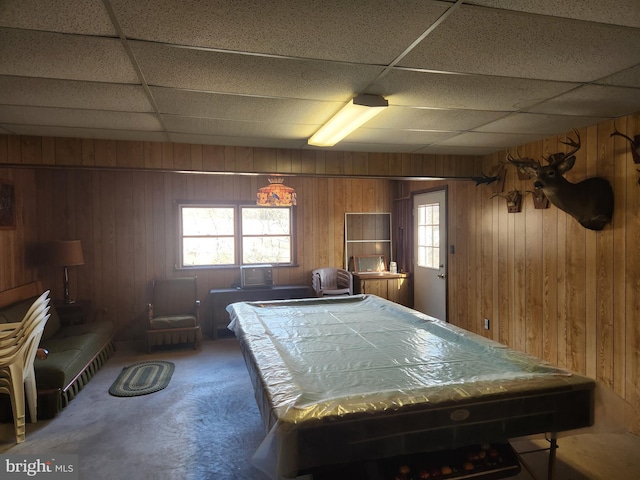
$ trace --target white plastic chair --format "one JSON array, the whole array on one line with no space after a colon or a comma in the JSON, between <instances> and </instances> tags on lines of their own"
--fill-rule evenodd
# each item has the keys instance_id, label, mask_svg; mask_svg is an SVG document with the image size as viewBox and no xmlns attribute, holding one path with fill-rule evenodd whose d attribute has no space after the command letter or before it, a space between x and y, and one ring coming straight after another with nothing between
<instances>
[{"instance_id":1,"label":"white plastic chair","mask_svg":"<svg viewBox=\"0 0 640 480\"><path fill-rule=\"evenodd\" d=\"M25 316L22 322L2 325L0 329L0 393L9 394L13 411L16 442L21 444L25 439L25 400L28 405L32 424L37 421L37 391L33 364L46 322L50 316L47 296L48 291L34 303ZM14 328L8 328L11 324Z\"/></svg>"},{"instance_id":2,"label":"white plastic chair","mask_svg":"<svg viewBox=\"0 0 640 480\"><path fill-rule=\"evenodd\" d=\"M39 297L35 300L26 313L22 321L11 323L0 324L0 350L7 344L15 344L15 338L19 336L21 331L29 327L30 317L38 314L49 304L50 300L48 296L51 291L47 290Z\"/></svg>"}]
</instances>

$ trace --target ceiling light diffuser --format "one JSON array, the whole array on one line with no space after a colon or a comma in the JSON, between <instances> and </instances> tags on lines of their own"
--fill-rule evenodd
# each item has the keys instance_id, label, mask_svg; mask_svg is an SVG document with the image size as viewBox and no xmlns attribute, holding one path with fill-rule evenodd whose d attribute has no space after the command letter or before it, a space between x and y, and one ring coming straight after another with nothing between
<instances>
[{"instance_id":1,"label":"ceiling light diffuser","mask_svg":"<svg viewBox=\"0 0 640 480\"><path fill-rule=\"evenodd\" d=\"M354 98L312 136L308 141L309 145L326 147L334 145L375 116L382 112L388 105L388 101L380 95L362 94Z\"/></svg>"}]
</instances>

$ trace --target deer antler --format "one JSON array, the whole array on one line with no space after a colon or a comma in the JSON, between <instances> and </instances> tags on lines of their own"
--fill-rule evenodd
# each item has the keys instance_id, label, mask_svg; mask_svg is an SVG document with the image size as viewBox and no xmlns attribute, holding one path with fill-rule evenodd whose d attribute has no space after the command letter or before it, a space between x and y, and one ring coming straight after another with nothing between
<instances>
[{"instance_id":1,"label":"deer antler","mask_svg":"<svg viewBox=\"0 0 640 480\"><path fill-rule=\"evenodd\" d=\"M561 156L558 156L560 161L561 160L568 158L576 153L580 149L581 145L581 139L578 130L574 128L574 132L576 135L576 141L567 136L567 141L562 141L560 142L573 148L570 151Z\"/></svg>"},{"instance_id":2,"label":"deer antler","mask_svg":"<svg viewBox=\"0 0 640 480\"><path fill-rule=\"evenodd\" d=\"M522 159L518 158L517 159L512 156L511 153L507 153L506 159L510 164L514 165L519 168L533 168L535 169L540 167L541 165L539 161L530 158L526 158Z\"/></svg>"},{"instance_id":3,"label":"deer antler","mask_svg":"<svg viewBox=\"0 0 640 480\"><path fill-rule=\"evenodd\" d=\"M516 213L521 211L521 195L518 190L514 190L507 193L497 193L491 196L491 199L497 196L506 199L507 207L509 213Z\"/></svg>"},{"instance_id":4,"label":"deer antler","mask_svg":"<svg viewBox=\"0 0 640 480\"><path fill-rule=\"evenodd\" d=\"M581 144L579 132L575 129L574 129L577 139L575 141L569 137L568 137L567 141L562 141L560 142L573 148L569 152L565 153L561 152L549 155L549 157L542 157L547 161L548 165L553 166L558 164L567 159L576 153L580 148Z\"/></svg>"},{"instance_id":5,"label":"deer antler","mask_svg":"<svg viewBox=\"0 0 640 480\"><path fill-rule=\"evenodd\" d=\"M631 150L633 162L636 164L640 164L640 135L636 135L634 139L620 132L614 126L614 132L610 134L610 138L616 135L622 137L629 141L631 145Z\"/></svg>"},{"instance_id":6,"label":"deer antler","mask_svg":"<svg viewBox=\"0 0 640 480\"><path fill-rule=\"evenodd\" d=\"M635 147L635 140L628 136L618 131L616 127L614 127L614 132L610 134L610 137L616 136L620 136L626 139Z\"/></svg>"}]
</instances>

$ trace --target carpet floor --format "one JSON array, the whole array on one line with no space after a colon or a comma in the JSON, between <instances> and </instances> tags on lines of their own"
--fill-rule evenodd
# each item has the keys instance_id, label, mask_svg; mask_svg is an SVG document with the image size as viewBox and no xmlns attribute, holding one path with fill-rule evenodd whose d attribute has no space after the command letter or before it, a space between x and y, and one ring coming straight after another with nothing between
<instances>
[{"instance_id":1,"label":"carpet floor","mask_svg":"<svg viewBox=\"0 0 640 480\"><path fill-rule=\"evenodd\" d=\"M67 407L53 419L27 425L26 441L16 446L12 424L0 424L0 454L30 454L45 455L69 453L79 455L80 479L101 480L125 479L264 480L269 478L251 466L250 459L266 434L254 399L252 386L236 340L232 337L203 342L200 350L174 349L146 354L142 348L131 344L118 344L116 353ZM627 434L578 435L560 439L559 445L556 480L635 480L640 478L640 439ZM168 387L152 394L129 398L109 396L108 389L126 365L146 360L165 360L175 363L175 371ZM537 479L546 478L546 451L525 456ZM531 442L526 440L514 443L518 450L529 449ZM533 480L524 470L514 479Z\"/></svg>"},{"instance_id":2,"label":"carpet floor","mask_svg":"<svg viewBox=\"0 0 640 480\"><path fill-rule=\"evenodd\" d=\"M28 425L25 443L15 445L12 424L0 425L0 454L34 454L71 453L79 455L80 478L93 480L110 479L194 479L237 480L241 479L264 480L268 478L250 465L250 458L266 434L253 395L253 389L235 337L203 343L202 349L167 350L146 354L132 345L118 344L116 353L67 407L53 419ZM108 389L126 365L145 360L166 360L175 363L175 372L167 388L148 395L126 398L109 395Z\"/></svg>"}]
</instances>

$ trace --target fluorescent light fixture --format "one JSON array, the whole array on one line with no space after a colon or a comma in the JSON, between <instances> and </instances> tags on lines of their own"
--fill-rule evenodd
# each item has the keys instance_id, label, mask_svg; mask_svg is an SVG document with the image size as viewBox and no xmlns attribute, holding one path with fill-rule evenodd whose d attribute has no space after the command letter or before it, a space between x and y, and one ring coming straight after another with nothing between
<instances>
[{"instance_id":1,"label":"fluorescent light fixture","mask_svg":"<svg viewBox=\"0 0 640 480\"><path fill-rule=\"evenodd\" d=\"M361 94L354 98L312 136L308 141L308 145L321 146L333 146L344 138L356 129L381 112L384 108L388 107L388 101L381 96L368 94Z\"/></svg>"}]
</instances>

